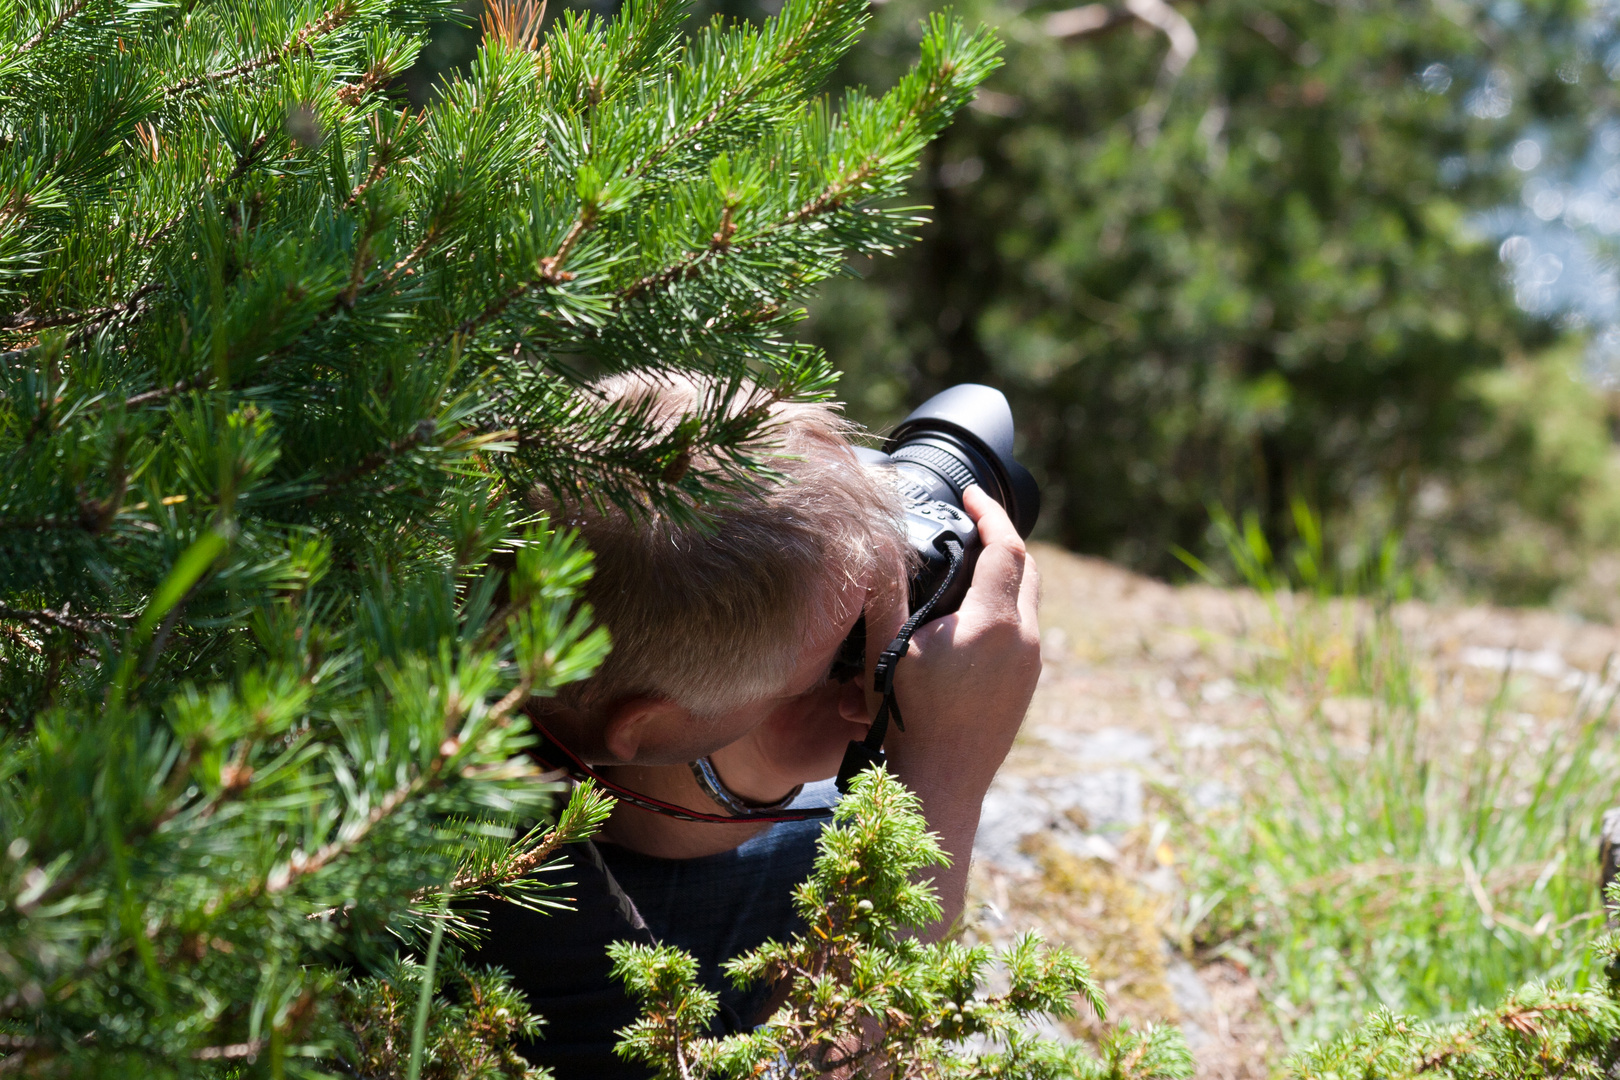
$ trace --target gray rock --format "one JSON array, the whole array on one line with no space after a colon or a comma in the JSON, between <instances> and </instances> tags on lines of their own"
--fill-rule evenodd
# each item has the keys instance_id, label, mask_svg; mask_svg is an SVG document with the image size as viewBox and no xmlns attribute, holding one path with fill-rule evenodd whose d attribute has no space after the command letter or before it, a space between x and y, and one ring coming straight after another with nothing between
<instances>
[{"instance_id":1,"label":"gray rock","mask_svg":"<svg viewBox=\"0 0 1620 1080\"><path fill-rule=\"evenodd\" d=\"M1213 1000L1192 965L1180 956L1174 956L1166 966L1166 979L1178 1008L1185 1018L1207 1016L1214 1008Z\"/></svg>"},{"instance_id":2,"label":"gray rock","mask_svg":"<svg viewBox=\"0 0 1620 1080\"><path fill-rule=\"evenodd\" d=\"M1139 824L1143 818L1144 783L1138 770L1113 768L1073 773L1067 776L1042 778L1038 783L1041 795L1058 814L1077 809L1084 818L1083 826L1089 831L1119 832Z\"/></svg>"},{"instance_id":3,"label":"gray rock","mask_svg":"<svg viewBox=\"0 0 1620 1080\"><path fill-rule=\"evenodd\" d=\"M998 777L987 793L982 805L979 825L974 844L974 857L990 862L1005 870L1023 874L1034 874L1037 868L1033 860L1019 850L1022 839L1032 833L1050 828L1054 823L1054 811L1049 801L1017 777Z\"/></svg>"}]
</instances>

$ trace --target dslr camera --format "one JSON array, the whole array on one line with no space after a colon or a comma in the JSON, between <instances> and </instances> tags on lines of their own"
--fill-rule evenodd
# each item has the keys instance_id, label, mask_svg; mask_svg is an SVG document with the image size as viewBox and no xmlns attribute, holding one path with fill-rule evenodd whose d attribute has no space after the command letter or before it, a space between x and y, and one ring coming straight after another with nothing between
<instances>
[{"instance_id":1,"label":"dslr camera","mask_svg":"<svg viewBox=\"0 0 1620 1080\"><path fill-rule=\"evenodd\" d=\"M890 719L904 729L893 691L894 664L908 651L910 638L920 624L957 611L969 587L982 542L972 521L963 508L963 492L977 483L1004 508L1019 534L1027 538L1039 515L1040 492L1032 476L1014 457L1014 422L1004 394L980 384L959 384L929 399L899 423L881 451L857 447L856 456L868 467L892 467L897 475L909 541L917 559L909 584L911 618L881 655L874 673L874 687L884 701L865 741L851 742L837 781L844 790L857 772L884 761L881 746ZM865 671L866 629L863 616L839 650L832 676L845 682L861 676Z\"/></svg>"}]
</instances>

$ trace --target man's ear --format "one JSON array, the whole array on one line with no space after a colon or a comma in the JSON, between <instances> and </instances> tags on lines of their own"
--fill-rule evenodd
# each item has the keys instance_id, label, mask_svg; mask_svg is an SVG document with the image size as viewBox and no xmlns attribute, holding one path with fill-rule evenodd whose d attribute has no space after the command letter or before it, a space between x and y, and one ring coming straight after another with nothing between
<instances>
[{"instance_id":1,"label":"man's ear","mask_svg":"<svg viewBox=\"0 0 1620 1080\"><path fill-rule=\"evenodd\" d=\"M602 730L604 747L618 762L628 764L649 753L656 757L671 735L690 727L691 715L687 709L663 697L643 696L626 699L611 707Z\"/></svg>"}]
</instances>

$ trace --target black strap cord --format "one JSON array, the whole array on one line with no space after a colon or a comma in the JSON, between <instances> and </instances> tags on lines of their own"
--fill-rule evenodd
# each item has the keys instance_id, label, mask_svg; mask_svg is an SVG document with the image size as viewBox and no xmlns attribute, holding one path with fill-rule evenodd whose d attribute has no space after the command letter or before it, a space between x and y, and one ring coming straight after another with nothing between
<instances>
[{"instance_id":1,"label":"black strap cord","mask_svg":"<svg viewBox=\"0 0 1620 1080\"><path fill-rule=\"evenodd\" d=\"M771 810L767 812L729 815L703 813L650 797L615 783L602 776L536 723L541 742L534 752L549 764L559 765L577 780L588 778L618 799L643 810L684 821L705 823L788 822L832 817L833 809L824 807L814 807L792 810Z\"/></svg>"},{"instance_id":2,"label":"black strap cord","mask_svg":"<svg viewBox=\"0 0 1620 1080\"><path fill-rule=\"evenodd\" d=\"M880 656L874 670L872 689L883 696L878 712L864 740L850 742L835 783L842 794L847 792L856 775L868 769L885 763L886 757L882 747L891 717L898 730L905 730L894 687L895 670L899 659L908 653L912 637L919 626L928 620L933 609L951 586L964 563L964 547L953 538L944 541L949 563L947 573L934 594L913 613Z\"/></svg>"}]
</instances>

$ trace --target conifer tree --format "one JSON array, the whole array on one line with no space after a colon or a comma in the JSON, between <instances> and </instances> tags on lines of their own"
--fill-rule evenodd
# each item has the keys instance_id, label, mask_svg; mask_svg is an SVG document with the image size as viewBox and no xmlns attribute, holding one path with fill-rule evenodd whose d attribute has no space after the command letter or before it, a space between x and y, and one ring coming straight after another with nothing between
<instances>
[{"instance_id":1,"label":"conifer tree","mask_svg":"<svg viewBox=\"0 0 1620 1080\"><path fill-rule=\"evenodd\" d=\"M555 811L553 782L525 763L524 700L589 673L610 644L576 600L590 556L525 508L532 487L686 516L750 483L761 463L745 451L773 400L826 395L833 379L822 357L792 340L797 298L854 253L883 254L906 239L917 213L889 205L926 145L996 62L993 41L943 16L926 23L916 65L886 93L822 101L817 89L862 28L866 0L791 0L763 27L712 25L688 40L681 0L637 0L611 21L570 14L541 35L541 6L522 0L490 5L478 58L424 113L401 109L390 89L449 0L6 0L0 7L0 903L0 1070L23 1075L297 1075L336 1067L355 1075L507 1075L521 1016L477 1047L421 1008L440 975L486 1005L506 992L437 949L454 897L489 892L540 905L556 848L600 822L606 805L587 788ZM721 388L671 432L590 398L588 376L639 366L708 372ZM480 1025L499 1013L461 1002Z\"/></svg>"}]
</instances>

